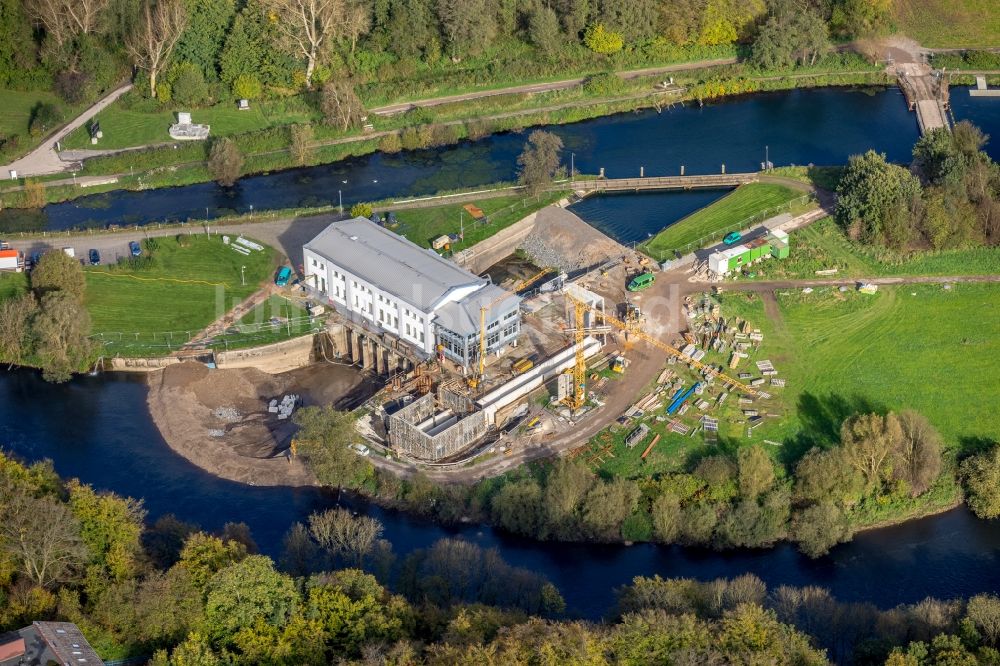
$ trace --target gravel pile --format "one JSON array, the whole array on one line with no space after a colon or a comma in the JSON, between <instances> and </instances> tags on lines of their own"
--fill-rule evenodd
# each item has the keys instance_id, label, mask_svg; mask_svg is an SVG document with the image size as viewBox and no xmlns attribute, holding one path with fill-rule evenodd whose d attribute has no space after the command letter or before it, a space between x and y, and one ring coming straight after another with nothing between
<instances>
[{"instance_id":1,"label":"gravel pile","mask_svg":"<svg viewBox=\"0 0 1000 666\"><path fill-rule=\"evenodd\" d=\"M220 429L209 429L207 432L210 437L220 438L225 436L225 431Z\"/></svg>"},{"instance_id":2,"label":"gravel pile","mask_svg":"<svg viewBox=\"0 0 1000 666\"><path fill-rule=\"evenodd\" d=\"M242 417L241 413L236 408L230 407L219 407L214 410L215 417L221 420L233 423L240 421Z\"/></svg>"},{"instance_id":3,"label":"gravel pile","mask_svg":"<svg viewBox=\"0 0 1000 666\"><path fill-rule=\"evenodd\" d=\"M549 245L543 236L537 233L532 233L522 241L521 248L532 260L538 266L554 267L564 271L571 271L579 267L579 257L569 257Z\"/></svg>"}]
</instances>

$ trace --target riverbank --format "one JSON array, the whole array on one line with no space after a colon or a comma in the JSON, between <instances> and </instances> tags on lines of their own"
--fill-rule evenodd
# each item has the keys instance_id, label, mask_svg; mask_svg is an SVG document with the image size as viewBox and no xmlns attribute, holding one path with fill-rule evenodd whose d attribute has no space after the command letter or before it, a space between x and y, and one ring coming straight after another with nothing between
<instances>
[{"instance_id":1,"label":"riverbank","mask_svg":"<svg viewBox=\"0 0 1000 666\"><path fill-rule=\"evenodd\" d=\"M439 147L541 125L563 125L648 108L660 109L681 103L705 104L751 93L807 88L868 85L889 86L895 80L876 69L860 70L840 68L829 71L820 70L761 76L711 71L683 73L672 88L660 89L656 77L623 82L624 89L610 95L587 92L584 85L572 100L564 90L556 103L549 103L544 95L511 100L503 96L477 101L472 114L460 104L443 105L414 118L391 120L388 128L314 142L305 161L294 160L289 151L287 133L274 128L232 137L245 154L243 177L305 166L317 166L374 153ZM161 147L91 158L83 166L80 176L114 177L115 182L89 185L85 190L72 184L48 186L42 193L48 203L67 201L83 196L121 189L141 190L208 182L212 180L205 163L205 144ZM18 184L0 185L0 194L8 207L22 207L29 197Z\"/></svg>"}]
</instances>

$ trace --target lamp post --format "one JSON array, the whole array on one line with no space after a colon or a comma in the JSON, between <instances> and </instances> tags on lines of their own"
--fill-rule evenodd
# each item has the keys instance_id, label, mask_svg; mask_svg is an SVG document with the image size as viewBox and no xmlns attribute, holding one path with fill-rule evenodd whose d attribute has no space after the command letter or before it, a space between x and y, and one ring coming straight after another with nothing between
<instances>
[{"instance_id":1,"label":"lamp post","mask_svg":"<svg viewBox=\"0 0 1000 666\"><path fill-rule=\"evenodd\" d=\"M575 182L575 153L571 151L571 182Z\"/></svg>"},{"instance_id":2,"label":"lamp post","mask_svg":"<svg viewBox=\"0 0 1000 666\"><path fill-rule=\"evenodd\" d=\"M342 191L338 189L338 204L339 212L342 216L343 212L342 195Z\"/></svg>"},{"instance_id":3,"label":"lamp post","mask_svg":"<svg viewBox=\"0 0 1000 666\"><path fill-rule=\"evenodd\" d=\"M250 209L250 217L252 220L253 216L253 206L251 203L249 207Z\"/></svg>"},{"instance_id":4,"label":"lamp post","mask_svg":"<svg viewBox=\"0 0 1000 666\"><path fill-rule=\"evenodd\" d=\"M241 282L242 286L245 286L245 265L241 265Z\"/></svg>"}]
</instances>

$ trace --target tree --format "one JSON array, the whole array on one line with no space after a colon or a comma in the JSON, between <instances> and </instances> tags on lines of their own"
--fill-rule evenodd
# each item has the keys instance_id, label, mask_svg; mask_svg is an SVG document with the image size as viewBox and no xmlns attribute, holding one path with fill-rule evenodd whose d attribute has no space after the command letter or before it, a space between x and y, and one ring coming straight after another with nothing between
<instances>
[{"instance_id":1,"label":"tree","mask_svg":"<svg viewBox=\"0 0 1000 666\"><path fill-rule=\"evenodd\" d=\"M228 566L243 559L247 556L246 549L243 544L233 541L224 541L220 538L208 535L202 532L196 532L187 538L181 551L178 566L186 570L189 574L194 585L200 589L204 590L213 576L218 572Z\"/></svg>"},{"instance_id":2,"label":"tree","mask_svg":"<svg viewBox=\"0 0 1000 666\"><path fill-rule=\"evenodd\" d=\"M624 41L621 34L609 30L601 23L595 23L588 26L584 34L584 44L593 51L600 54L607 55L620 51L624 45Z\"/></svg>"},{"instance_id":3,"label":"tree","mask_svg":"<svg viewBox=\"0 0 1000 666\"><path fill-rule=\"evenodd\" d=\"M32 179L26 179L24 186L24 207L42 209L47 203L46 188L44 183L40 181Z\"/></svg>"},{"instance_id":4,"label":"tree","mask_svg":"<svg viewBox=\"0 0 1000 666\"><path fill-rule=\"evenodd\" d=\"M0 483L0 551L12 558L24 576L39 586L48 587L75 578L87 558L87 551L81 540L79 523L64 504L49 496L34 497L22 490Z\"/></svg>"},{"instance_id":5,"label":"tree","mask_svg":"<svg viewBox=\"0 0 1000 666\"><path fill-rule=\"evenodd\" d=\"M902 438L902 433L898 420L891 412L884 417L877 414L860 414L849 419L842 425L841 444L845 461L865 477L867 490L871 491L877 488L882 479L884 470L892 453Z\"/></svg>"},{"instance_id":6,"label":"tree","mask_svg":"<svg viewBox=\"0 0 1000 666\"><path fill-rule=\"evenodd\" d=\"M164 69L187 23L187 13L183 0L145 0L140 21L126 42L125 47L137 66L148 72L150 95L155 98L157 94L157 78Z\"/></svg>"},{"instance_id":7,"label":"tree","mask_svg":"<svg viewBox=\"0 0 1000 666\"><path fill-rule=\"evenodd\" d=\"M836 506L830 503L820 503L808 507L797 514L792 525L792 536L799 545L800 550L810 557L818 557L828 553L831 548L838 543L849 540L851 536L851 530L847 520L842 511Z\"/></svg>"},{"instance_id":8,"label":"tree","mask_svg":"<svg viewBox=\"0 0 1000 666\"><path fill-rule=\"evenodd\" d=\"M795 493L798 499L816 503L826 502L849 507L858 501L864 488L864 479L856 469L846 462L842 449L824 450L813 448L804 455L796 465L794 476L796 480Z\"/></svg>"},{"instance_id":9,"label":"tree","mask_svg":"<svg viewBox=\"0 0 1000 666\"><path fill-rule=\"evenodd\" d=\"M363 202L360 202L353 205L350 209L350 217L358 217L371 218L374 212L372 204Z\"/></svg>"},{"instance_id":10,"label":"tree","mask_svg":"<svg viewBox=\"0 0 1000 666\"><path fill-rule=\"evenodd\" d=\"M369 516L356 516L346 509L338 508L310 515L309 520L309 532L319 545L332 556L342 558L353 566L360 567L364 564L364 559L372 550L382 533L383 527L379 521Z\"/></svg>"},{"instance_id":11,"label":"tree","mask_svg":"<svg viewBox=\"0 0 1000 666\"><path fill-rule=\"evenodd\" d=\"M528 35L531 42L542 54L551 54L558 49L563 39L560 29L559 20L554 10L547 6L539 4L530 13L528 25Z\"/></svg>"},{"instance_id":12,"label":"tree","mask_svg":"<svg viewBox=\"0 0 1000 666\"><path fill-rule=\"evenodd\" d=\"M283 549L280 564L282 570L291 575L297 577L307 576L313 571L317 561L318 551L318 546L311 536L308 529L301 523L295 523L285 536L283 540Z\"/></svg>"},{"instance_id":13,"label":"tree","mask_svg":"<svg viewBox=\"0 0 1000 666\"><path fill-rule=\"evenodd\" d=\"M79 301L83 299L86 283L82 268L79 261L62 252L53 251L44 253L31 273L31 286L36 295L40 298L51 292L58 291L69 295Z\"/></svg>"},{"instance_id":14,"label":"tree","mask_svg":"<svg viewBox=\"0 0 1000 666\"><path fill-rule=\"evenodd\" d=\"M622 36L623 40L631 43L651 38L656 34L658 4L656 0L600 0L596 3L598 11L598 20L610 30Z\"/></svg>"},{"instance_id":15,"label":"tree","mask_svg":"<svg viewBox=\"0 0 1000 666\"><path fill-rule=\"evenodd\" d=\"M342 19L342 31L344 35L350 42L350 54L354 54L356 49L358 38L368 33L371 28L371 10L366 3L359 0L348 0L344 15Z\"/></svg>"},{"instance_id":16,"label":"tree","mask_svg":"<svg viewBox=\"0 0 1000 666\"><path fill-rule=\"evenodd\" d=\"M635 510L641 493L635 482L623 478L617 477L609 482L597 483L587 494L583 502L582 511L583 523L596 538L607 540L621 538L621 524Z\"/></svg>"},{"instance_id":17,"label":"tree","mask_svg":"<svg viewBox=\"0 0 1000 666\"><path fill-rule=\"evenodd\" d=\"M594 475L583 466L561 457L553 466L546 480L545 487L544 507L547 513L548 528L552 533L571 536L577 525L577 511L583 499L594 483Z\"/></svg>"},{"instance_id":18,"label":"tree","mask_svg":"<svg viewBox=\"0 0 1000 666\"><path fill-rule=\"evenodd\" d=\"M536 194L550 185L560 164L560 155L563 145L561 138L554 134L540 130L536 130L531 133L525 146L517 161L519 166L519 181L529 193Z\"/></svg>"},{"instance_id":19,"label":"tree","mask_svg":"<svg viewBox=\"0 0 1000 666\"><path fill-rule=\"evenodd\" d=\"M321 98L321 108L326 124L336 127L343 131L360 125L364 114L364 108L351 83L348 79L337 78L328 82L323 86Z\"/></svg>"},{"instance_id":20,"label":"tree","mask_svg":"<svg viewBox=\"0 0 1000 666\"><path fill-rule=\"evenodd\" d=\"M494 38L497 30L496 15L490 11L487 0L439 0L436 4L437 13L446 43L454 60L468 53L476 54Z\"/></svg>"},{"instance_id":21,"label":"tree","mask_svg":"<svg viewBox=\"0 0 1000 666\"><path fill-rule=\"evenodd\" d=\"M217 64L227 37L227 31L232 27L236 11L236 0L185 0L188 19L185 29L177 43L175 51L178 60L194 64L205 77L215 81L218 74Z\"/></svg>"},{"instance_id":22,"label":"tree","mask_svg":"<svg viewBox=\"0 0 1000 666\"><path fill-rule=\"evenodd\" d=\"M975 626L985 641L990 645L996 646L1000 640L1000 598L990 594L981 594L971 597L968 601L966 608L966 616Z\"/></svg>"},{"instance_id":23,"label":"tree","mask_svg":"<svg viewBox=\"0 0 1000 666\"><path fill-rule=\"evenodd\" d=\"M73 372L80 371L91 358L95 344L89 339L91 323L89 314L84 306L70 293L59 290L47 293L42 296L40 304L40 311L33 320L33 335L36 341L36 352L43 370L43 376L47 381L64 382L69 380Z\"/></svg>"},{"instance_id":24,"label":"tree","mask_svg":"<svg viewBox=\"0 0 1000 666\"><path fill-rule=\"evenodd\" d=\"M672 493L664 490L653 502L651 512L652 521L656 538L663 543L671 543L675 541L680 533L681 521L681 507L679 499Z\"/></svg>"},{"instance_id":25,"label":"tree","mask_svg":"<svg viewBox=\"0 0 1000 666\"><path fill-rule=\"evenodd\" d=\"M98 494L90 487L73 480L68 483L70 509L80 522L81 537L91 553L91 561L102 575L108 575L112 580L121 581L136 575L142 550L140 541L146 513L141 502L130 498L123 498L111 493Z\"/></svg>"},{"instance_id":26,"label":"tree","mask_svg":"<svg viewBox=\"0 0 1000 666\"><path fill-rule=\"evenodd\" d=\"M243 156L235 142L227 136L213 141L208 162L208 168L216 182L225 187L232 187L240 177L243 167Z\"/></svg>"},{"instance_id":27,"label":"tree","mask_svg":"<svg viewBox=\"0 0 1000 666\"><path fill-rule=\"evenodd\" d=\"M193 63L183 62L170 69L169 80L172 99L184 105L198 105L203 103L209 95L208 87L202 70Z\"/></svg>"},{"instance_id":28,"label":"tree","mask_svg":"<svg viewBox=\"0 0 1000 666\"><path fill-rule=\"evenodd\" d=\"M775 479L773 463L765 451L759 446L747 446L739 449L737 458L738 464L738 480L741 495L745 498L754 500L762 493L771 488Z\"/></svg>"},{"instance_id":29,"label":"tree","mask_svg":"<svg viewBox=\"0 0 1000 666\"><path fill-rule=\"evenodd\" d=\"M494 520L502 527L511 532L537 537L541 534L545 520L545 507L542 500L542 489L535 479L531 477L512 481L504 485L491 500L491 512Z\"/></svg>"},{"instance_id":30,"label":"tree","mask_svg":"<svg viewBox=\"0 0 1000 666\"><path fill-rule=\"evenodd\" d=\"M343 29L342 21L346 10L345 0L266 0L266 6L275 18L274 22L286 45L293 52L306 60L305 84L308 89L312 87L314 72L330 41L338 31Z\"/></svg>"},{"instance_id":31,"label":"tree","mask_svg":"<svg viewBox=\"0 0 1000 666\"><path fill-rule=\"evenodd\" d=\"M901 432L901 436L894 451L892 468L895 478L905 480L913 497L919 496L928 490L940 474L942 466L941 447L941 437L925 417L913 410L903 410L897 417Z\"/></svg>"},{"instance_id":32,"label":"tree","mask_svg":"<svg viewBox=\"0 0 1000 666\"><path fill-rule=\"evenodd\" d=\"M101 15L109 4L108 0L26 0L25 5L30 16L44 27L46 36L53 41L59 49L70 45L77 35L93 33L97 29Z\"/></svg>"},{"instance_id":33,"label":"tree","mask_svg":"<svg viewBox=\"0 0 1000 666\"><path fill-rule=\"evenodd\" d=\"M298 410L292 418L301 429L296 437L297 451L322 484L339 487L356 488L373 475L371 464L354 452L350 445L360 442L360 436L354 427L355 419L351 413L338 411L329 407L308 407Z\"/></svg>"},{"instance_id":34,"label":"tree","mask_svg":"<svg viewBox=\"0 0 1000 666\"><path fill-rule=\"evenodd\" d=\"M865 154L852 156L838 187L837 220L852 236L870 243L881 243L894 247L901 247L907 239L892 236L889 229L893 216L907 218L913 204L920 192L919 182L907 169L887 162L884 154L879 154L869 150Z\"/></svg>"},{"instance_id":35,"label":"tree","mask_svg":"<svg viewBox=\"0 0 1000 666\"><path fill-rule=\"evenodd\" d=\"M312 144L314 137L314 131L312 126L308 124L294 124L289 127L290 137L290 153L298 166L304 166L310 159L313 153Z\"/></svg>"},{"instance_id":36,"label":"tree","mask_svg":"<svg viewBox=\"0 0 1000 666\"><path fill-rule=\"evenodd\" d=\"M766 22L761 26L753 43L751 55L751 61L761 69L772 69L792 66L796 61L803 65L814 64L818 56L830 48L827 23L815 8L808 4L801 4L793 0L785 2L777 2Z\"/></svg>"},{"instance_id":37,"label":"tree","mask_svg":"<svg viewBox=\"0 0 1000 666\"><path fill-rule=\"evenodd\" d=\"M31 351L31 343L30 336L32 319L37 311L38 307L35 297L31 293L0 300L0 359L13 363L17 363L23 360Z\"/></svg>"},{"instance_id":38,"label":"tree","mask_svg":"<svg viewBox=\"0 0 1000 666\"><path fill-rule=\"evenodd\" d=\"M960 468L961 475L964 480L967 492L967 504L979 518L990 519L1000 517L1000 445L995 444L989 449L981 453L971 456L963 461Z\"/></svg>"},{"instance_id":39,"label":"tree","mask_svg":"<svg viewBox=\"0 0 1000 666\"><path fill-rule=\"evenodd\" d=\"M211 636L223 643L231 642L233 634L241 629L253 627L258 622L271 627L280 628L284 626L299 600L294 581L289 577L276 571L271 560L265 556L253 555L227 566L212 577L208 584L205 608L205 625Z\"/></svg>"}]
</instances>

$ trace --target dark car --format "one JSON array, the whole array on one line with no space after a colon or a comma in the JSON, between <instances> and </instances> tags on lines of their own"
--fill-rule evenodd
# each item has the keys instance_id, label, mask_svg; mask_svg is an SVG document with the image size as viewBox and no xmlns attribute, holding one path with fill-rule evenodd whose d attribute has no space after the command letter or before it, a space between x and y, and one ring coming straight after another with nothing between
<instances>
[{"instance_id":1,"label":"dark car","mask_svg":"<svg viewBox=\"0 0 1000 666\"><path fill-rule=\"evenodd\" d=\"M91 266L97 266L101 264L101 259L99 251L96 249L89 249L89 261Z\"/></svg>"},{"instance_id":2,"label":"dark car","mask_svg":"<svg viewBox=\"0 0 1000 666\"><path fill-rule=\"evenodd\" d=\"M398 222L395 212L388 212L386 218L386 224L390 226L395 226Z\"/></svg>"},{"instance_id":3,"label":"dark car","mask_svg":"<svg viewBox=\"0 0 1000 666\"><path fill-rule=\"evenodd\" d=\"M129 244L129 251L133 257L139 257L142 252L140 244L136 241L130 241Z\"/></svg>"}]
</instances>

